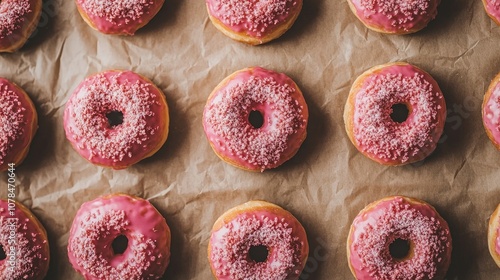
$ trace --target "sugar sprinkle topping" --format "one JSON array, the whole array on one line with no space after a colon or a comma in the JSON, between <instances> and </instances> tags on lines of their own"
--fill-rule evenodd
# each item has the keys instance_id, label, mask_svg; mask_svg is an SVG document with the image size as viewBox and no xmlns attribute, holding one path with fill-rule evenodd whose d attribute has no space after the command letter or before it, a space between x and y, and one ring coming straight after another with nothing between
<instances>
[{"instance_id":1,"label":"sugar sprinkle topping","mask_svg":"<svg viewBox=\"0 0 500 280\"><path fill-rule=\"evenodd\" d=\"M287 84L281 84L271 77L261 78L251 76L248 80L223 89L211 102L205 112L205 121L217 136L224 139L225 143L214 143L220 146L225 145L229 152L244 161L255 166L260 166L263 170L277 164L280 160L283 153L288 147L288 140L290 136L296 133L299 128L303 128L306 124L306 120L302 114L302 108L298 101L293 99L291 95L297 89ZM249 123L247 114L257 104L265 104L271 108L272 113L264 117L269 129L256 129Z\"/></svg>"},{"instance_id":2,"label":"sugar sprinkle topping","mask_svg":"<svg viewBox=\"0 0 500 280\"><path fill-rule=\"evenodd\" d=\"M354 137L362 151L372 154L379 158L389 160L399 160L403 163L407 161L425 148L435 145L433 137L434 130L437 126L438 112L443 108L435 101L444 98L425 78L424 74L416 73L412 76L406 76L388 73L384 75L377 75L368 81L366 86L361 89L356 96L354 120ZM413 110L406 121L402 123L394 122L390 117L393 104L411 104Z\"/></svg>"},{"instance_id":3,"label":"sugar sprinkle topping","mask_svg":"<svg viewBox=\"0 0 500 280\"><path fill-rule=\"evenodd\" d=\"M40 232L34 231L34 226L28 218L20 209L16 210L16 216L17 220L15 229L12 228L12 223L11 218L8 218L7 203L2 201L3 206L0 206L0 243L7 254L11 253L9 243L11 233L15 232L16 247L15 256L16 261L14 270L5 268L7 262L4 262L0 278L5 279L38 279L44 271L45 265L48 261L47 253L43 244L46 244L47 240L43 240Z\"/></svg>"},{"instance_id":4,"label":"sugar sprinkle topping","mask_svg":"<svg viewBox=\"0 0 500 280\"><path fill-rule=\"evenodd\" d=\"M26 108L22 104L20 98L17 93L11 90L8 84L0 81L0 165L4 163L4 160L13 147L15 141L19 139L24 133L24 128L26 124L25 115Z\"/></svg>"},{"instance_id":5,"label":"sugar sprinkle topping","mask_svg":"<svg viewBox=\"0 0 500 280\"><path fill-rule=\"evenodd\" d=\"M496 233L496 243L495 250L498 255L500 255L500 218L497 224Z\"/></svg>"},{"instance_id":6,"label":"sugar sprinkle topping","mask_svg":"<svg viewBox=\"0 0 500 280\"><path fill-rule=\"evenodd\" d=\"M444 253L451 245L451 240L449 240L449 229L441 224L439 220L433 217L426 216L409 204L401 201L392 201L381 216L373 223L366 226L352 245L362 264L363 268L367 270L374 279L413 279L417 280L426 279L433 279L436 275L441 264L446 261L444 258ZM396 239L410 240L415 244L414 249L414 254L412 258L403 262L395 260L390 254L389 249L389 245Z\"/></svg>"},{"instance_id":7,"label":"sugar sprinkle topping","mask_svg":"<svg viewBox=\"0 0 500 280\"><path fill-rule=\"evenodd\" d=\"M215 14L213 15L225 24L231 26L243 26L246 30L257 34L257 36L261 36L280 22L279 18L288 16L292 8L298 4L296 0L214 0L213 3Z\"/></svg>"},{"instance_id":8,"label":"sugar sprinkle topping","mask_svg":"<svg viewBox=\"0 0 500 280\"><path fill-rule=\"evenodd\" d=\"M125 24L127 24L132 21L136 21L142 17L146 12L147 14L149 8L155 4L155 0L78 0L78 2L86 12L97 17L104 18L109 22L115 24L120 24L119 20L124 20Z\"/></svg>"},{"instance_id":9,"label":"sugar sprinkle topping","mask_svg":"<svg viewBox=\"0 0 500 280\"><path fill-rule=\"evenodd\" d=\"M489 99L486 104L486 108L489 109L489 110L485 117L486 117L493 126L493 129L497 131L495 132L500 132L500 83L496 85L496 86L493 90L491 95Z\"/></svg>"},{"instance_id":10,"label":"sugar sprinkle topping","mask_svg":"<svg viewBox=\"0 0 500 280\"><path fill-rule=\"evenodd\" d=\"M26 19L26 15L31 12L32 12L31 7L29 0L2 0L0 3L0 40L12 34L16 30L20 28L22 24Z\"/></svg>"},{"instance_id":11,"label":"sugar sprinkle topping","mask_svg":"<svg viewBox=\"0 0 500 280\"><path fill-rule=\"evenodd\" d=\"M264 215L257 217L254 215L240 215L230 222L226 224L218 231L213 234L212 240L218 240L211 243L211 260L218 277L229 277L229 279L262 280L273 280L288 279L292 275L299 276L301 264L300 253L303 245L298 236L293 236L293 228L282 218L270 218ZM268 260L264 262L256 262L250 259L249 254L249 249L254 246L264 246L271 248L269 252Z\"/></svg>"},{"instance_id":12,"label":"sugar sprinkle topping","mask_svg":"<svg viewBox=\"0 0 500 280\"><path fill-rule=\"evenodd\" d=\"M491 5L496 9L500 9L500 0L487 0L487 3L488 1L490 5Z\"/></svg>"},{"instance_id":13,"label":"sugar sprinkle topping","mask_svg":"<svg viewBox=\"0 0 500 280\"><path fill-rule=\"evenodd\" d=\"M96 208L84 214L77 221L77 229L72 237L69 241L69 250L73 255L76 260L78 266L87 273L96 279L128 279L132 280L153 279L157 279L161 276L153 276L149 274L149 268L154 264L154 259L163 256L152 256L151 254L157 246L154 240L146 238L140 233L134 232L129 229L130 222L128 221L124 210L117 210L113 209L105 211L99 208ZM127 250L132 250L131 257L123 259L116 267L112 266L110 262L110 257L105 257L112 255L112 249L110 244L104 244L103 240L109 239L113 240L114 237L124 233L129 233Z\"/></svg>"},{"instance_id":14,"label":"sugar sprinkle topping","mask_svg":"<svg viewBox=\"0 0 500 280\"><path fill-rule=\"evenodd\" d=\"M149 138L160 130L159 126L152 126L148 123L148 119L154 116L153 106L160 105L149 84L139 80L134 82L119 82L120 73L109 77L102 73L84 80L84 85L70 100L70 116L72 124L68 127L80 150L88 150L91 158L96 156L116 162L120 162L126 158L133 158L136 146L146 148L149 144ZM114 111L123 112L123 123L113 128L110 125L106 115Z\"/></svg>"},{"instance_id":15,"label":"sugar sprinkle topping","mask_svg":"<svg viewBox=\"0 0 500 280\"><path fill-rule=\"evenodd\" d=\"M413 21L417 15L423 15L427 14L429 9L431 0L361 0L360 3L366 17L369 17L377 14L381 14L387 17L387 19L392 19L392 25L395 26L408 23Z\"/></svg>"}]
</instances>

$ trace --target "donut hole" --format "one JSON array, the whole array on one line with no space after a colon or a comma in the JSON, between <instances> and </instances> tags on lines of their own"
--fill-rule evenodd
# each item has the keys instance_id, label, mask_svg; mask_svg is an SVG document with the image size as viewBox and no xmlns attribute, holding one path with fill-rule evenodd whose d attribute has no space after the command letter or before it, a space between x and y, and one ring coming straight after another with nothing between
<instances>
[{"instance_id":1,"label":"donut hole","mask_svg":"<svg viewBox=\"0 0 500 280\"><path fill-rule=\"evenodd\" d=\"M267 247L263 245L260 245L256 246L251 246L249 250L249 258L255 262L259 263L264 262L267 260L269 253L268 247Z\"/></svg>"},{"instance_id":2,"label":"donut hole","mask_svg":"<svg viewBox=\"0 0 500 280\"><path fill-rule=\"evenodd\" d=\"M402 123L407 120L407 119L409 115L409 109L407 105L408 104L400 103L396 103L398 104L394 104L391 109L392 109L390 116L393 121L398 123Z\"/></svg>"},{"instance_id":3,"label":"donut hole","mask_svg":"<svg viewBox=\"0 0 500 280\"><path fill-rule=\"evenodd\" d=\"M5 260L7 258L6 253L2 245L0 243L0 261Z\"/></svg>"},{"instance_id":4,"label":"donut hole","mask_svg":"<svg viewBox=\"0 0 500 280\"><path fill-rule=\"evenodd\" d=\"M112 247L114 255L119 255L123 254L126 250L128 246L128 239L127 237L123 235L119 235L114 239L112 243Z\"/></svg>"},{"instance_id":5,"label":"donut hole","mask_svg":"<svg viewBox=\"0 0 500 280\"><path fill-rule=\"evenodd\" d=\"M398 238L393 241L389 246L389 250L391 257L392 257L397 260L401 260L404 259L409 256L410 252L410 242L407 240L402 239Z\"/></svg>"},{"instance_id":6,"label":"donut hole","mask_svg":"<svg viewBox=\"0 0 500 280\"><path fill-rule=\"evenodd\" d=\"M123 113L119 111L112 111L108 113L107 112L106 117L110 126L111 127L115 127L122 124L123 122Z\"/></svg>"},{"instance_id":7,"label":"donut hole","mask_svg":"<svg viewBox=\"0 0 500 280\"><path fill-rule=\"evenodd\" d=\"M264 118L263 114L259 111L255 110L252 110L249 114L248 120L251 125L256 129L260 128L263 126L264 122Z\"/></svg>"}]
</instances>

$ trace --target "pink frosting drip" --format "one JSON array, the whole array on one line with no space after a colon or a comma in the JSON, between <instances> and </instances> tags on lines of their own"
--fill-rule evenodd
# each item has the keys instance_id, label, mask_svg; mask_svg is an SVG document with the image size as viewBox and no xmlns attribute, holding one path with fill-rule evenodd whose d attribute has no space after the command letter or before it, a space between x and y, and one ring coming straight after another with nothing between
<instances>
[{"instance_id":1,"label":"pink frosting drip","mask_svg":"<svg viewBox=\"0 0 500 280\"><path fill-rule=\"evenodd\" d=\"M353 3L357 10L357 14L362 20L370 25L383 28L385 30L392 32L405 31L409 31L422 22L428 23L431 20L437 15L437 7L439 3L439 0L348 0Z\"/></svg>"},{"instance_id":2,"label":"pink frosting drip","mask_svg":"<svg viewBox=\"0 0 500 280\"><path fill-rule=\"evenodd\" d=\"M16 87L6 79L0 78L0 166L9 163L15 156L29 145L30 139L28 135L31 128L31 124L28 124L28 120L33 116L33 112L29 111L30 105L26 99L25 101L24 94L18 91L17 87Z\"/></svg>"},{"instance_id":3,"label":"pink frosting drip","mask_svg":"<svg viewBox=\"0 0 500 280\"><path fill-rule=\"evenodd\" d=\"M30 0L2 0L0 3L0 39L3 39L12 34L18 29L22 28L23 23L26 19L27 15L32 12L31 7Z\"/></svg>"},{"instance_id":4,"label":"pink frosting drip","mask_svg":"<svg viewBox=\"0 0 500 280\"><path fill-rule=\"evenodd\" d=\"M488 14L493 17L498 21L500 21L500 0L486 0L486 3L485 8Z\"/></svg>"},{"instance_id":5,"label":"pink frosting drip","mask_svg":"<svg viewBox=\"0 0 500 280\"><path fill-rule=\"evenodd\" d=\"M426 156L435 149L441 133L446 113L446 106L441 92L435 81L429 76L411 65L392 65L365 79L362 87L356 96L354 118L354 138L360 150L369 154L378 159L388 162L396 162L403 163L415 159L420 160L424 151ZM397 123L391 119L392 107L396 104L409 104L410 112L407 119L402 123Z\"/></svg>"},{"instance_id":6,"label":"pink frosting drip","mask_svg":"<svg viewBox=\"0 0 500 280\"><path fill-rule=\"evenodd\" d=\"M96 199L83 204L76 215L71 228L68 243L68 257L74 268L88 280L113 279L128 279L133 280L158 279L164 274L170 259L170 230L165 220L148 201L123 195L115 195ZM122 234L128 238L128 245L123 254L114 254L111 245L114 239Z\"/></svg>"},{"instance_id":7,"label":"pink frosting drip","mask_svg":"<svg viewBox=\"0 0 500 280\"><path fill-rule=\"evenodd\" d=\"M14 248L16 263L14 271L7 269L11 265L5 260L0 260L0 279L43 279L49 259L47 240L43 238L42 233L36 228L36 224L32 222L26 214L18 207L16 206L15 215L11 216L8 210L8 205L7 201L2 199L0 202L0 244L8 257L12 252ZM10 225L13 222L9 219L16 219L15 236L16 244L13 249L8 240L12 229Z\"/></svg>"},{"instance_id":8,"label":"pink frosting drip","mask_svg":"<svg viewBox=\"0 0 500 280\"><path fill-rule=\"evenodd\" d=\"M303 237L297 234L298 226L295 221L287 220L271 212L263 211L257 211L249 213L240 214L216 232L211 233L211 253L210 258L218 280L225 280L237 279L258 280L298 279L303 266L301 258L301 253L304 246ZM249 251L252 246L267 246L269 253L266 262L255 262L249 256Z\"/></svg>"},{"instance_id":9,"label":"pink frosting drip","mask_svg":"<svg viewBox=\"0 0 500 280\"><path fill-rule=\"evenodd\" d=\"M356 217L353 223L353 230L350 237L351 242L350 249L350 262L355 272L357 279L433 279L438 275L443 275L443 269L447 269L451 252L451 237L448 226L437 214L432 208L426 205L411 205L401 197L396 197L391 200L381 202L372 209ZM414 244L413 255L410 259L403 261L393 259L389 251L389 245L396 239L411 240Z\"/></svg>"},{"instance_id":10,"label":"pink frosting drip","mask_svg":"<svg viewBox=\"0 0 500 280\"><path fill-rule=\"evenodd\" d=\"M285 75L256 67L252 69L252 74L248 71L240 72L222 87L208 102L204 111L203 125L208 138L218 152L242 165L253 169L257 166L262 170L276 167L281 164L283 155L300 146L296 138L306 130L308 111L302 96L298 94L293 81ZM254 128L247 119L252 110L260 111L264 118L264 124L259 128Z\"/></svg>"},{"instance_id":11,"label":"pink frosting drip","mask_svg":"<svg viewBox=\"0 0 500 280\"><path fill-rule=\"evenodd\" d=\"M98 30L104 33L120 33L122 32L129 35L133 35L137 30L139 25L149 22L159 10L163 4L165 0L76 0L78 4L81 8L93 22Z\"/></svg>"},{"instance_id":12,"label":"pink frosting drip","mask_svg":"<svg viewBox=\"0 0 500 280\"><path fill-rule=\"evenodd\" d=\"M206 0L209 12L212 16L216 18L233 31L238 32L243 32L257 38L262 38L275 30L277 26L288 20L295 8L300 7L301 0L243 0L239 1L227 0Z\"/></svg>"},{"instance_id":13,"label":"pink frosting drip","mask_svg":"<svg viewBox=\"0 0 500 280\"><path fill-rule=\"evenodd\" d=\"M483 122L486 128L491 134L495 143L498 145L500 144L500 82L494 88L492 92L483 109Z\"/></svg>"},{"instance_id":14,"label":"pink frosting drip","mask_svg":"<svg viewBox=\"0 0 500 280\"><path fill-rule=\"evenodd\" d=\"M129 71L122 72L118 71L108 71L87 78L79 85L67 103L64 115L64 126L67 138L81 155L93 163L122 168L137 162L154 149L161 137L161 128L167 125L161 116L166 113L160 102L162 93L150 83L137 74ZM115 111L123 112L123 123L114 127L110 126L106 114Z\"/></svg>"}]
</instances>

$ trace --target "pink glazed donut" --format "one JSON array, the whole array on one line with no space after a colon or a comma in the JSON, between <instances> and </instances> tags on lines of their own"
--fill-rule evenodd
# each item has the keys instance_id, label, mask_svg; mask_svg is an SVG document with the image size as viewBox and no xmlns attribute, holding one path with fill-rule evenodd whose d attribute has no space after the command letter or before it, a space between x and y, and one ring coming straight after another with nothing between
<instances>
[{"instance_id":1,"label":"pink glazed donut","mask_svg":"<svg viewBox=\"0 0 500 280\"><path fill-rule=\"evenodd\" d=\"M164 0L129 0L125 1L107 0L75 0L79 12L86 23L94 29L104 34L133 35L139 29L145 26L159 11L164 3Z\"/></svg>"},{"instance_id":2,"label":"pink glazed donut","mask_svg":"<svg viewBox=\"0 0 500 280\"><path fill-rule=\"evenodd\" d=\"M12 82L0 77L0 172L6 171L9 167L9 164L20 165L27 156L33 138L38 128L38 118L35 106L26 92L21 88Z\"/></svg>"},{"instance_id":3,"label":"pink glazed donut","mask_svg":"<svg viewBox=\"0 0 500 280\"><path fill-rule=\"evenodd\" d=\"M50 259L50 254L49 245L45 229L31 211L18 202L12 202L4 199L0 199L0 251L5 255L5 259L0 259L0 279L8 279L19 280L23 279L38 280L44 279L48 271Z\"/></svg>"},{"instance_id":4,"label":"pink glazed donut","mask_svg":"<svg viewBox=\"0 0 500 280\"><path fill-rule=\"evenodd\" d=\"M500 149L500 72L492 81L489 86L485 94L482 106L482 114L483 124L485 128L487 135L492 142L499 151Z\"/></svg>"},{"instance_id":5,"label":"pink glazed donut","mask_svg":"<svg viewBox=\"0 0 500 280\"><path fill-rule=\"evenodd\" d=\"M448 225L432 206L420 200L401 196L393 196L376 201L368 205L356 216L350 229L347 245L347 251L349 266L356 279L372 280L379 279L409 279L420 280L443 279L448 269L451 259L452 241Z\"/></svg>"},{"instance_id":6,"label":"pink glazed donut","mask_svg":"<svg viewBox=\"0 0 500 280\"><path fill-rule=\"evenodd\" d=\"M76 89L68 101L64 113L64 127L67 139L71 142L74 149L83 157L94 164L115 169L124 169L157 152L163 145L167 138L169 130L169 118L167 102L163 93L148 79L134 72L112 70L96 74L85 79Z\"/></svg>"},{"instance_id":7,"label":"pink glazed donut","mask_svg":"<svg viewBox=\"0 0 500 280\"><path fill-rule=\"evenodd\" d=\"M345 106L344 117L345 127L350 140L359 151L370 159L385 165L403 165L419 161L425 158L433 152L443 131L446 117L446 104L441 91L436 81L426 72L410 64L398 62L377 66L370 69L357 78L352 87ZM397 106L403 106L409 111L406 117L399 121L393 118L393 113Z\"/></svg>"},{"instance_id":8,"label":"pink glazed donut","mask_svg":"<svg viewBox=\"0 0 500 280\"><path fill-rule=\"evenodd\" d=\"M36 28L41 16L42 6L42 0L4 0L0 2L0 52L13 52L22 47Z\"/></svg>"},{"instance_id":9,"label":"pink glazed donut","mask_svg":"<svg viewBox=\"0 0 500 280\"><path fill-rule=\"evenodd\" d=\"M390 34L407 34L416 32L426 27L429 22L437 16L437 8L441 0L348 0L349 6L358 19L368 28L378 32Z\"/></svg>"},{"instance_id":10,"label":"pink glazed donut","mask_svg":"<svg viewBox=\"0 0 500 280\"><path fill-rule=\"evenodd\" d=\"M213 275L219 280L251 279L256 280L294 280L298 279L306 263L309 247L305 230L297 219L290 213L277 205L262 201L250 201L233 208L224 213L215 223L212 230L208 248L208 256Z\"/></svg>"},{"instance_id":11,"label":"pink glazed donut","mask_svg":"<svg viewBox=\"0 0 500 280\"><path fill-rule=\"evenodd\" d=\"M488 233L488 237L487 239L488 243L488 247L491 255L498 267L500 267L500 203L492 214L489 221Z\"/></svg>"},{"instance_id":12,"label":"pink glazed donut","mask_svg":"<svg viewBox=\"0 0 500 280\"><path fill-rule=\"evenodd\" d=\"M275 39L279 37L287 31L294 23L301 11L303 3L303 0L241 0L237 1L229 0L206 0L209 17L213 24L218 29L224 34L234 40L246 43L252 45L257 45L265 43Z\"/></svg>"},{"instance_id":13,"label":"pink glazed donut","mask_svg":"<svg viewBox=\"0 0 500 280\"><path fill-rule=\"evenodd\" d=\"M87 280L118 279L138 280L153 279L158 279L163 276L170 260L170 247L171 239L170 230L164 218L149 202L143 199L123 194L115 194L101 197L89 202L84 203L78 211L71 226L67 249L69 259L74 268ZM115 246L115 242L125 239L126 246Z\"/></svg>"},{"instance_id":14,"label":"pink glazed donut","mask_svg":"<svg viewBox=\"0 0 500 280\"><path fill-rule=\"evenodd\" d=\"M488 16L498 25L500 25L500 0L482 0L484 7Z\"/></svg>"},{"instance_id":15,"label":"pink glazed donut","mask_svg":"<svg viewBox=\"0 0 500 280\"><path fill-rule=\"evenodd\" d=\"M277 167L295 155L306 137L306 130L308 119L308 109L300 89L288 76L258 67L252 67L235 72L222 81L213 91L208 98L203 115L203 124L206 135L215 153L223 160L239 168L252 171L261 171ZM252 114L262 117L262 123L252 123Z\"/></svg>"}]
</instances>

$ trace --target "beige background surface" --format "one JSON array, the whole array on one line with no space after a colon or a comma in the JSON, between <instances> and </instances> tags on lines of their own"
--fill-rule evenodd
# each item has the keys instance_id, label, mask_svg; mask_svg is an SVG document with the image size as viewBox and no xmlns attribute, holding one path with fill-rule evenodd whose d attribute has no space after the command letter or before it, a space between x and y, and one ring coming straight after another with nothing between
<instances>
[{"instance_id":1,"label":"beige background surface","mask_svg":"<svg viewBox=\"0 0 500 280\"><path fill-rule=\"evenodd\" d=\"M149 199L165 217L172 230L172 260L164 279L212 279L205 254L211 227L218 216L231 207L251 199L264 199L285 207L302 222L308 233L311 249L310 258L301 279L351 279L345 252L345 243L351 221L366 204L385 196L399 194L420 198L434 205L450 225L453 237L453 257L448 279L500 279L500 271L489 256L486 239L488 217L500 201L500 154L488 140L481 123L481 101L489 82L500 69L500 28L487 17L480 0L442 0L437 18L424 30L414 35L390 36L368 31L351 13L345 0L305 0L303 11L290 31L278 40L263 46L253 47L232 41L216 30L208 19L203 0L168 0L156 18L133 37L120 37L103 35L89 28L77 13L75 2L68 0L44 0L44 13L36 34L23 49L14 54L0 54L0 75L18 83L30 94L38 110L40 126L27 159L17 170L18 199L33 210L49 233L52 258L49 279L81 279L72 269L67 259L66 246L72 220L80 204L103 194L124 192ZM236 70L255 65L287 73L302 89L311 112L307 139L296 156L280 168L260 174L241 171L219 160L206 141L201 122L203 107L210 92L223 78ZM428 71L440 84L447 102L449 114L442 142L433 155L422 163L401 167L384 167L369 160L356 151L345 134L342 117L344 104L351 84L358 75L372 66L393 61L408 61ZM150 78L165 92L171 111L171 132L166 144L155 156L123 171L116 171L93 166L77 155L65 138L62 123L64 105L72 91L87 75L114 68L133 70ZM6 197L6 174L0 174L0 196Z\"/></svg>"}]
</instances>

